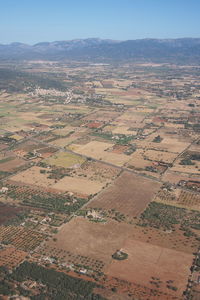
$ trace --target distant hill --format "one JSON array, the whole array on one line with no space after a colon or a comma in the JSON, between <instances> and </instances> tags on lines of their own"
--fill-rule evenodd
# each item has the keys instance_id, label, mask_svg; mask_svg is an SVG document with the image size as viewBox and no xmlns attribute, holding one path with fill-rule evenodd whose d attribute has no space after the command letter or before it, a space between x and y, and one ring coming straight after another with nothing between
<instances>
[{"instance_id":1,"label":"distant hill","mask_svg":"<svg viewBox=\"0 0 200 300\"><path fill-rule=\"evenodd\" d=\"M200 64L200 38L163 39L146 39L122 41L105 40L94 38L87 39L82 39L67 41L44 42L33 45L33 46L21 43L14 43L7 45L0 44L0 60L33 60L37 59L48 60L61 60L65 59L70 60L77 60L97 62L117 62L121 61L146 62L163 63Z\"/></svg>"}]
</instances>

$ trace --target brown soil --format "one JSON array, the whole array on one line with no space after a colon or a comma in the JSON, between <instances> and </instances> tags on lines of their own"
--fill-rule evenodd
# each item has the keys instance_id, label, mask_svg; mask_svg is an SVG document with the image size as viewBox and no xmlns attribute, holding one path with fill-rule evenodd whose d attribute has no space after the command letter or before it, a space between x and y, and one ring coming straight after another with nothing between
<instances>
[{"instance_id":1,"label":"brown soil","mask_svg":"<svg viewBox=\"0 0 200 300\"><path fill-rule=\"evenodd\" d=\"M23 210L22 208L16 207L5 205L1 203L0 204L0 225L1 225L12 219L16 217L18 213L22 212Z\"/></svg>"},{"instance_id":2,"label":"brown soil","mask_svg":"<svg viewBox=\"0 0 200 300\"><path fill-rule=\"evenodd\" d=\"M128 254L128 259L121 261L113 260L112 262L105 272L108 276L117 277L123 280L131 281L140 285L144 285L150 289L155 289L164 293L180 297L186 288L187 283L190 272L190 266L192 265L193 255L153 245L139 241L127 239L122 247L122 251ZM169 286L175 287L178 290L172 290Z\"/></svg>"},{"instance_id":3,"label":"brown soil","mask_svg":"<svg viewBox=\"0 0 200 300\"><path fill-rule=\"evenodd\" d=\"M124 214L132 216L138 216L145 208L152 199L155 193L160 187L160 183L127 172L123 172L114 182L113 184L101 193L88 204L87 207L96 208L101 208L107 210L114 209Z\"/></svg>"}]
</instances>

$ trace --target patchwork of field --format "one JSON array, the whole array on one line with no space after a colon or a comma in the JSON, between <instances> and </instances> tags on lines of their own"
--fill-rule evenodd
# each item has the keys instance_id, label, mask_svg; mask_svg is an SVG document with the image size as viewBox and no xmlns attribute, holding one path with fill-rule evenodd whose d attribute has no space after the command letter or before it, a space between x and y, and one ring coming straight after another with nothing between
<instances>
[{"instance_id":1,"label":"patchwork of field","mask_svg":"<svg viewBox=\"0 0 200 300\"><path fill-rule=\"evenodd\" d=\"M5 84L5 89L0 92L0 266L5 266L12 270L18 267L25 259L33 262L40 268L48 268L48 272L62 271L64 276L75 277L79 280L87 280L103 287L94 289L106 299L120 300L189 300L193 294L193 286L198 287L200 226L200 150L199 129L200 117L198 100L199 96L199 66L191 66L147 63L93 64L82 62L29 61L7 66L3 62L0 75ZM38 281L37 287L24 292L32 299L44 297L40 293L47 290ZM12 276L8 275L6 283L15 288L12 295L20 296L24 284L16 281L16 289L11 281ZM21 75L11 75L19 69ZM194 294L193 300L199 297Z\"/></svg>"},{"instance_id":2,"label":"patchwork of field","mask_svg":"<svg viewBox=\"0 0 200 300\"><path fill-rule=\"evenodd\" d=\"M52 152L52 153L56 151L57 150L52 147L48 147L42 143L35 141L27 140L29 141L22 142L14 147L14 152L20 155L20 151L21 152L25 154L29 152L31 152L35 150L39 152L41 151L44 152Z\"/></svg>"},{"instance_id":3,"label":"patchwork of field","mask_svg":"<svg viewBox=\"0 0 200 300\"><path fill-rule=\"evenodd\" d=\"M67 127L67 131L66 132L66 128L58 129L52 132L57 135L56 136L56 138L53 134L51 139L50 137L47 141L50 144L57 147L64 147L77 140L77 139L82 137L88 133L89 133L87 129L82 127Z\"/></svg>"},{"instance_id":4,"label":"patchwork of field","mask_svg":"<svg viewBox=\"0 0 200 300\"><path fill-rule=\"evenodd\" d=\"M113 184L103 191L100 194L87 204L87 207L95 208L99 208L107 210L114 209L124 214L132 216L137 216L144 210L147 205L152 199L155 193L160 187L160 183L143 177L138 176L128 172L123 172L113 183Z\"/></svg>"},{"instance_id":5,"label":"patchwork of field","mask_svg":"<svg viewBox=\"0 0 200 300\"><path fill-rule=\"evenodd\" d=\"M51 188L60 192L70 192L74 193L78 195L87 196L98 193L105 185L110 180L104 180L102 181L98 180L98 173L96 174L97 180L94 180L94 177L88 178L85 176L83 177L84 173L81 172L81 169L75 169L74 174L66 176L60 179L54 179L49 177L48 169L36 166L32 167L13 176L9 178L12 179L10 180L17 182L45 188Z\"/></svg>"},{"instance_id":6,"label":"patchwork of field","mask_svg":"<svg viewBox=\"0 0 200 300\"><path fill-rule=\"evenodd\" d=\"M89 256L82 255L78 254L74 254L74 252L70 252L70 251L59 248L56 246L51 246L48 244L43 246L42 246L39 251L40 253L41 254L46 257L46 256L55 257L61 261L63 261L67 264L66 265L74 264L72 265L81 265L85 267L89 268L97 272L102 272L102 270L104 266L105 265L103 261L96 259L92 258Z\"/></svg>"},{"instance_id":7,"label":"patchwork of field","mask_svg":"<svg viewBox=\"0 0 200 300\"><path fill-rule=\"evenodd\" d=\"M88 197L82 197L85 195L73 195L73 193L64 192L51 188L44 187L39 187L35 185L26 184L10 180L6 180L5 184L8 189L7 196L12 200L17 203L19 202L21 205L28 206L32 208L37 207L39 210L53 212L64 212L66 217L73 213L86 203Z\"/></svg>"},{"instance_id":8,"label":"patchwork of field","mask_svg":"<svg viewBox=\"0 0 200 300\"><path fill-rule=\"evenodd\" d=\"M136 136L137 132L136 131L128 130L131 128L127 126L116 126L111 132L114 134L122 134L129 135L133 135L135 134Z\"/></svg>"},{"instance_id":9,"label":"patchwork of field","mask_svg":"<svg viewBox=\"0 0 200 300\"><path fill-rule=\"evenodd\" d=\"M128 126L130 128L139 128L145 126L142 123L145 117L145 114L141 113L138 113L129 109L128 111L122 114L122 115L115 119L116 120L112 123L118 126Z\"/></svg>"},{"instance_id":10,"label":"patchwork of field","mask_svg":"<svg viewBox=\"0 0 200 300\"><path fill-rule=\"evenodd\" d=\"M137 149L131 156L129 161L127 162L126 166L130 168L137 169L135 170L140 169L138 170L145 169L147 167L152 165L152 162L147 160L147 159L144 158L144 153L145 153L143 149Z\"/></svg>"}]
</instances>

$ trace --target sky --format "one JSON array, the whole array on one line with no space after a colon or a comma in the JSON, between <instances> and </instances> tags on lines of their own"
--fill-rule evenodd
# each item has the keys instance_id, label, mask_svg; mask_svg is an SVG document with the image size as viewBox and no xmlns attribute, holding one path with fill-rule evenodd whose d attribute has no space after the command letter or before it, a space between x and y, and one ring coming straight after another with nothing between
<instances>
[{"instance_id":1,"label":"sky","mask_svg":"<svg viewBox=\"0 0 200 300\"><path fill-rule=\"evenodd\" d=\"M200 0L70 0L0 0L0 43L5 44L13 42L21 42L31 44L44 41L50 41L66 40L96 37L104 39L124 40L148 38L170 38L193 37L200 37Z\"/></svg>"}]
</instances>

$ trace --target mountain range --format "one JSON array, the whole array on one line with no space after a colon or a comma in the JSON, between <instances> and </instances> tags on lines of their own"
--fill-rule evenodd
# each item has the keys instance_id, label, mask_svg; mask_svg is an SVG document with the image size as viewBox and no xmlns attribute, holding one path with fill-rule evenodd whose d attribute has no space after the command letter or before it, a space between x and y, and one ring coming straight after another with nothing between
<instances>
[{"instance_id":1,"label":"mountain range","mask_svg":"<svg viewBox=\"0 0 200 300\"><path fill-rule=\"evenodd\" d=\"M200 64L200 38L163 39L145 39L121 41L109 40L94 38L89 38L87 39L79 39L67 41L43 42L32 45L24 44L22 43L0 44L0 60L36 60L40 59L45 60L77 60L95 62L119 62L123 61L142 62L190 64Z\"/></svg>"}]
</instances>

